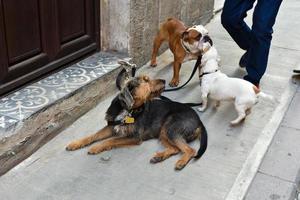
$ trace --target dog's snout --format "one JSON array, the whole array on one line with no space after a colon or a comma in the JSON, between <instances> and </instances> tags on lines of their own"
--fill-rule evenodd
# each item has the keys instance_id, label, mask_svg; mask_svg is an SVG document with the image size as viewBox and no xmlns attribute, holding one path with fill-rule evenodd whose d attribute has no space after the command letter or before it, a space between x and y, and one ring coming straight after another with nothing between
<instances>
[{"instance_id":1,"label":"dog's snout","mask_svg":"<svg viewBox=\"0 0 300 200\"><path fill-rule=\"evenodd\" d=\"M164 84L167 82L163 79L160 79L160 81Z\"/></svg>"}]
</instances>

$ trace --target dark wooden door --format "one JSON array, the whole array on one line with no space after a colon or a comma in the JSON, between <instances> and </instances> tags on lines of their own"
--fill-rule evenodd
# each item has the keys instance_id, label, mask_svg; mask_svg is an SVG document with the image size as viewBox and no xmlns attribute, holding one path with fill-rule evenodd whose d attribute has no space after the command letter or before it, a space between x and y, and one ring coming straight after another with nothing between
<instances>
[{"instance_id":1,"label":"dark wooden door","mask_svg":"<svg viewBox=\"0 0 300 200\"><path fill-rule=\"evenodd\" d=\"M98 18L99 14L99 0L0 0L0 95L10 91L15 88L69 62L70 62L86 54L99 48L99 22Z\"/></svg>"}]
</instances>

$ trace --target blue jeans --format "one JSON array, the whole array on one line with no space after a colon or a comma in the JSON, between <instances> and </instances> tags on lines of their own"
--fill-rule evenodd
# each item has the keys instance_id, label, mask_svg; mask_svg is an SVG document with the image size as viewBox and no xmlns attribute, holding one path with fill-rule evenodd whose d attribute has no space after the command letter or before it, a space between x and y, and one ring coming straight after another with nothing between
<instances>
[{"instance_id":1,"label":"blue jeans","mask_svg":"<svg viewBox=\"0 0 300 200\"><path fill-rule=\"evenodd\" d=\"M238 46L247 52L246 63L246 68L248 75L243 78L255 84L259 84L260 80L265 72L267 65L270 46L272 38L273 29L272 28L274 24L279 8L281 4L282 0L258 0L254 10L253 17L253 24L251 29L245 22L244 19L247 15L247 11L251 9L256 0L225 0L223 11L221 17L221 22L223 26L231 36Z\"/></svg>"}]
</instances>

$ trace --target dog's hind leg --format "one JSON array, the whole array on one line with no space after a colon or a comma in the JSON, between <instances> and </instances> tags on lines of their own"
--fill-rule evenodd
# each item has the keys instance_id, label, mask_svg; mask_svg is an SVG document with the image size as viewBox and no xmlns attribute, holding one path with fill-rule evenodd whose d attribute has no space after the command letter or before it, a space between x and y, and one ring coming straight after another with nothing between
<instances>
[{"instance_id":1,"label":"dog's hind leg","mask_svg":"<svg viewBox=\"0 0 300 200\"><path fill-rule=\"evenodd\" d=\"M203 92L202 95L202 106L198 108L198 111L203 112L204 112L207 107L208 101L208 94Z\"/></svg>"},{"instance_id":2,"label":"dog's hind leg","mask_svg":"<svg viewBox=\"0 0 300 200\"><path fill-rule=\"evenodd\" d=\"M235 107L238 113L238 117L234 120L233 119L230 123L232 124L230 125L236 125L241 122L241 121L245 119L246 115L246 112L247 108L245 104L235 104Z\"/></svg>"},{"instance_id":3,"label":"dog's hind leg","mask_svg":"<svg viewBox=\"0 0 300 200\"><path fill-rule=\"evenodd\" d=\"M196 151L187 144L185 140L181 139L176 139L174 142L176 146L180 149L181 152L183 152L183 156L176 162L175 168L176 170L180 170L184 168L191 159L196 155Z\"/></svg>"},{"instance_id":4,"label":"dog's hind leg","mask_svg":"<svg viewBox=\"0 0 300 200\"><path fill-rule=\"evenodd\" d=\"M96 154L101 153L101 152L110 150L113 148L125 147L128 146L137 145L141 143L141 140L137 138L119 137L114 137L103 141L102 143L98 144L96 144L89 149L88 154Z\"/></svg>"},{"instance_id":5,"label":"dog's hind leg","mask_svg":"<svg viewBox=\"0 0 300 200\"><path fill-rule=\"evenodd\" d=\"M70 143L66 148L66 150L71 151L81 148L90 144L97 141L108 138L112 136L112 128L108 126L105 127L96 133L78 140L76 140Z\"/></svg>"},{"instance_id":6,"label":"dog's hind leg","mask_svg":"<svg viewBox=\"0 0 300 200\"><path fill-rule=\"evenodd\" d=\"M162 161L170 157L179 153L180 151L177 147L170 143L169 139L167 138L166 134L162 133L161 134L160 140L163 146L167 148L165 150L161 152L157 152L152 158L150 161L150 163L157 163Z\"/></svg>"},{"instance_id":7,"label":"dog's hind leg","mask_svg":"<svg viewBox=\"0 0 300 200\"><path fill-rule=\"evenodd\" d=\"M160 31L155 38L153 44L153 48L151 60L150 66L152 67L156 67L157 66L156 59L159 49L163 41L164 42L166 40L163 33L161 32L163 31Z\"/></svg>"}]
</instances>

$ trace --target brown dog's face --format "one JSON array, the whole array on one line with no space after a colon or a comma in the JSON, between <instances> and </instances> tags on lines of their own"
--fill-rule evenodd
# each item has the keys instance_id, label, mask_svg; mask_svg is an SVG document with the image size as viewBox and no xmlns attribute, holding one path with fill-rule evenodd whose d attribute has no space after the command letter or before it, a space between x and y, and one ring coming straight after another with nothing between
<instances>
[{"instance_id":1,"label":"brown dog's face","mask_svg":"<svg viewBox=\"0 0 300 200\"><path fill-rule=\"evenodd\" d=\"M203 48L202 46L203 44L202 39L209 34L208 33L207 29L204 26L200 25L196 25L187 29L184 33L183 31L182 38L183 42L188 48L192 53L198 53Z\"/></svg>"},{"instance_id":2,"label":"brown dog's face","mask_svg":"<svg viewBox=\"0 0 300 200\"><path fill-rule=\"evenodd\" d=\"M194 29L187 29L183 34L183 41L189 43L191 45L192 45L196 42L200 41L200 40L202 36L202 34L196 30Z\"/></svg>"},{"instance_id":3,"label":"brown dog's face","mask_svg":"<svg viewBox=\"0 0 300 200\"><path fill-rule=\"evenodd\" d=\"M126 105L127 109L132 109L137 108L141 106L147 101L159 96L164 91L165 85L165 80L160 79L156 79L152 80L147 76L141 76L131 79L122 90L119 96L119 99L124 102L125 106Z\"/></svg>"}]
</instances>

